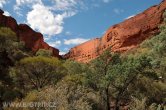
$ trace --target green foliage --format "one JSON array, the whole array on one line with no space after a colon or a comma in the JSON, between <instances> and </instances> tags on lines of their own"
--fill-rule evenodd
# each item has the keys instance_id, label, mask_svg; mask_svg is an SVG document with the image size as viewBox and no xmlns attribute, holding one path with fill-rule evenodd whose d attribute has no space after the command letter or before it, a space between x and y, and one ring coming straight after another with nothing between
<instances>
[{"instance_id":1,"label":"green foliage","mask_svg":"<svg viewBox=\"0 0 166 110\"><path fill-rule=\"evenodd\" d=\"M13 54L12 55L12 59L16 61L18 61L24 58L30 56L28 54L23 52L24 51L18 50L16 52L15 50Z\"/></svg>"},{"instance_id":2,"label":"green foliage","mask_svg":"<svg viewBox=\"0 0 166 110\"><path fill-rule=\"evenodd\" d=\"M61 65L61 61L59 60L58 59L58 58L51 57L51 58L39 56L37 57L31 57L25 58L20 61L20 64L25 65L31 64L29 65L36 63L42 63L54 66L60 66Z\"/></svg>"},{"instance_id":3,"label":"green foliage","mask_svg":"<svg viewBox=\"0 0 166 110\"><path fill-rule=\"evenodd\" d=\"M151 38L146 40L141 44L139 48L134 50L132 53L128 53L127 57L128 56L131 56L135 58L138 58L142 56L147 56L145 57L149 59L149 68L144 68L143 71L145 71L141 73L135 82L131 85L130 89L134 96L135 96L138 98L142 98L146 97L146 106L149 106L149 110L156 110L158 106L154 106L151 104L156 103L156 105L157 105L161 104L162 106L165 101L165 97L164 96L166 95L164 91L166 90L165 84L166 74L165 75L166 71L165 66L166 65L165 61L166 55L166 24L164 23L160 26L160 30L161 32L157 35ZM159 110L164 107L158 107ZM164 18L166 13L163 14Z\"/></svg>"},{"instance_id":4,"label":"green foliage","mask_svg":"<svg viewBox=\"0 0 166 110\"><path fill-rule=\"evenodd\" d=\"M16 34L12 31L11 30L11 29L4 27L0 27L0 50L6 48L12 47L12 43L14 46L13 42L16 42L17 40Z\"/></svg>"},{"instance_id":5,"label":"green foliage","mask_svg":"<svg viewBox=\"0 0 166 110\"><path fill-rule=\"evenodd\" d=\"M129 110L165 110L165 109L164 105L159 105L161 104L157 105L156 103L152 103L149 107L147 104L147 99L146 98L140 99L134 97L133 96L132 101L130 105Z\"/></svg>"},{"instance_id":6,"label":"green foliage","mask_svg":"<svg viewBox=\"0 0 166 110\"><path fill-rule=\"evenodd\" d=\"M21 41L19 42L17 37L15 33L9 28L4 27L0 27L0 52L6 52L8 57L14 62L19 60L27 56L25 52L23 52L25 47L25 46L24 42Z\"/></svg>"},{"instance_id":7,"label":"green foliage","mask_svg":"<svg viewBox=\"0 0 166 110\"><path fill-rule=\"evenodd\" d=\"M147 107L146 102L146 98L140 100L136 98L133 97L132 99L132 103L130 105L130 109L128 110L146 110L146 105Z\"/></svg>"},{"instance_id":8,"label":"green foliage","mask_svg":"<svg viewBox=\"0 0 166 110\"><path fill-rule=\"evenodd\" d=\"M89 79L87 78L92 76L90 75L93 75L91 71L91 69L90 69L88 64L83 64L73 61L67 60L67 62L66 60L64 64L63 64L66 70L67 75L68 73L67 78L66 76L64 80L65 80L70 83L70 82L74 83L73 82L76 84L79 84L83 86L89 86L91 81L90 77Z\"/></svg>"},{"instance_id":9,"label":"green foliage","mask_svg":"<svg viewBox=\"0 0 166 110\"><path fill-rule=\"evenodd\" d=\"M36 56L38 56L51 57L52 55L52 51L43 49L39 49L36 53Z\"/></svg>"},{"instance_id":10,"label":"green foliage","mask_svg":"<svg viewBox=\"0 0 166 110\"><path fill-rule=\"evenodd\" d=\"M85 65L74 61L68 60L66 62L65 60L64 66L67 70L67 72L69 75L76 74L81 74L85 71L88 71L82 67Z\"/></svg>"},{"instance_id":11,"label":"green foliage","mask_svg":"<svg viewBox=\"0 0 166 110\"><path fill-rule=\"evenodd\" d=\"M83 87L79 85L75 85L75 83L69 83L65 81L61 81L63 82L59 82L55 87L48 87L43 89L39 92L33 91L28 94L23 101L24 102L52 102L54 103L54 107L53 108L49 107L44 108L34 108L34 110L41 109L46 109L55 110L53 109L62 110L99 110L97 109L99 101L98 98L98 94L93 91L93 90ZM29 110L33 109L31 108L29 108Z\"/></svg>"},{"instance_id":12,"label":"green foliage","mask_svg":"<svg viewBox=\"0 0 166 110\"><path fill-rule=\"evenodd\" d=\"M160 104L165 101L165 97L162 97L166 95L164 91L166 90L166 87L164 83L159 81L157 83L157 81L147 77L139 77L139 80L135 81L131 86L135 86L131 88L130 87L130 91L134 94L132 95L138 98L142 98L147 97L146 99L147 105L149 105L153 103L157 103Z\"/></svg>"},{"instance_id":13,"label":"green foliage","mask_svg":"<svg viewBox=\"0 0 166 110\"><path fill-rule=\"evenodd\" d=\"M109 49L105 51L100 57L95 60L91 62L90 67L92 69L92 73L91 80L95 82L93 83L97 85L95 86L99 88L107 87L109 85L108 83L104 83L104 84L103 86L103 82L105 82L105 79L110 72L109 71L112 67L113 65L117 65L116 64L121 62L120 59L120 58L119 54L115 54L110 52L110 49Z\"/></svg>"},{"instance_id":14,"label":"green foliage","mask_svg":"<svg viewBox=\"0 0 166 110\"><path fill-rule=\"evenodd\" d=\"M33 102L37 101L37 99L38 95L37 97L38 91L32 91L30 92L29 92L23 100L25 102Z\"/></svg>"},{"instance_id":15,"label":"green foliage","mask_svg":"<svg viewBox=\"0 0 166 110\"><path fill-rule=\"evenodd\" d=\"M76 75L69 75L64 78L65 81L69 83L73 83L77 84L82 85L84 84L85 78L83 75L79 74L74 74Z\"/></svg>"},{"instance_id":16,"label":"green foliage","mask_svg":"<svg viewBox=\"0 0 166 110\"><path fill-rule=\"evenodd\" d=\"M20 91L16 88L15 87L14 83L13 85L13 80L9 73L9 68L14 65L16 58L16 52L20 51L19 50L18 46L19 42L17 41L17 37L15 33L8 28L2 27L0 27L0 100L0 104L2 103L1 101L11 101L15 99L16 98L20 97L21 95ZM19 60L18 56L17 59L18 60Z\"/></svg>"},{"instance_id":17,"label":"green foliage","mask_svg":"<svg viewBox=\"0 0 166 110\"><path fill-rule=\"evenodd\" d=\"M17 40L16 34L9 28L4 27L0 27L0 35L1 39L6 39L4 40L9 39L15 41Z\"/></svg>"},{"instance_id":18,"label":"green foliage","mask_svg":"<svg viewBox=\"0 0 166 110\"><path fill-rule=\"evenodd\" d=\"M57 83L65 74L60 70L63 70L63 65L62 67L61 61L60 61L56 58L50 58L44 57L38 56L40 57L30 57L23 59L19 62L17 67L15 73L17 77L17 81L19 82L20 86L24 87L28 89L34 89L32 88L39 90L44 87L48 85L53 85Z\"/></svg>"}]
</instances>

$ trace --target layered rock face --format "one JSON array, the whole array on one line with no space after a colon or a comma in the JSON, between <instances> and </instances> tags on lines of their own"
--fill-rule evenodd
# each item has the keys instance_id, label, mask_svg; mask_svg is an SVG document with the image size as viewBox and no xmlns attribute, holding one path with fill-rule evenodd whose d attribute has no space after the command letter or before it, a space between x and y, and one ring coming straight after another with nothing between
<instances>
[{"instance_id":1,"label":"layered rock face","mask_svg":"<svg viewBox=\"0 0 166 110\"><path fill-rule=\"evenodd\" d=\"M136 16L124 21L124 22L121 23L113 26L109 28L102 38L99 38L93 39L77 46L71 49L70 50L64 57L68 59L72 59L81 62L88 62L96 58L104 51L108 48L111 47L113 52L122 52L127 51L138 46L142 41L146 39L159 32L158 26L163 22L163 14L166 8L166 0L163 1L163 2L158 5L154 6L153 6L142 13L141 13Z\"/></svg>"},{"instance_id":2,"label":"layered rock face","mask_svg":"<svg viewBox=\"0 0 166 110\"><path fill-rule=\"evenodd\" d=\"M28 25L24 24L22 24L18 25L15 19L11 17L4 16L3 13L4 13L1 9L0 11L0 26L4 26L9 28L16 33L20 40L25 42L25 46L30 49L34 52L39 51L37 50L42 49L51 50L53 52L53 56L60 58L58 57L60 57L59 52L59 50L50 46L46 43L44 42L43 35L40 33L36 32L29 27Z\"/></svg>"}]
</instances>

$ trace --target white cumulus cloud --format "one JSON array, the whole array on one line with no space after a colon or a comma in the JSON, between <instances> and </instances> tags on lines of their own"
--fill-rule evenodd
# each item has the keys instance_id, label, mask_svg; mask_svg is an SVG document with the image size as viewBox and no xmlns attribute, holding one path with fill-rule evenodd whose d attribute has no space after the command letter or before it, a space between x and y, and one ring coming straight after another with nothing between
<instances>
[{"instance_id":1,"label":"white cumulus cloud","mask_svg":"<svg viewBox=\"0 0 166 110\"><path fill-rule=\"evenodd\" d=\"M61 55L65 55L67 52L60 51L59 54Z\"/></svg>"},{"instance_id":2,"label":"white cumulus cloud","mask_svg":"<svg viewBox=\"0 0 166 110\"><path fill-rule=\"evenodd\" d=\"M62 44L60 40L56 40L58 41L50 42L46 42L51 46L57 48Z\"/></svg>"},{"instance_id":3,"label":"white cumulus cloud","mask_svg":"<svg viewBox=\"0 0 166 110\"><path fill-rule=\"evenodd\" d=\"M77 38L73 39L67 39L69 40L65 39L64 40L64 44L67 45L77 45L85 42L89 40L89 39L80 38Z\"/></svg>"},{"instance_id":4,"label":"white cumulus cloud","mask_svg":"<svg viewBox=\"0 0 166 110\"><path fill-rule=\"evenodd\" d=\"M6 4L8 0L0 0L0 8L2 8L4 4Z\"/></svg>"},{"instance_id":5,"label":"white cumulus cloud","mask_svg":"<svg viewBox=\"0 0 166 110\"><path fill-rule=\"evenodd\" d=\"M28 12L27 17L27 22L32 28L37 30L44 34L51 36L53 35L60 34L62 32L63 28L64 18L70 17L76 14L73 12L65 12L61 14L56 14L51 11L49 7L47 7L42 4L37 4L32 7L32 11Z\"/></svg>"},{"instance_id":6,"label":"white cumulus cloud","mask_svg":"<svg viewBox=\"0 0 166 110\"><path fill-rule=\"evenodd\" d=\"M11 15L8 11L4 11L3 15L7 16L11 16Z\"/></svg>"}]
</instances>

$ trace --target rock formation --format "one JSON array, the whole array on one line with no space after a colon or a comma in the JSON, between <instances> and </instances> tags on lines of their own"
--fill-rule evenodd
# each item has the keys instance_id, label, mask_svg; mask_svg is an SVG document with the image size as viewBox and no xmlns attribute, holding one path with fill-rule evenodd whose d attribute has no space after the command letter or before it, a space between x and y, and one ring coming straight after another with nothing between
<instances>
[{"instance_id":1,"label":"rock formation","mask_svg":"<svg viewBox=\"0 0 166 110\"><path fill-rule=\"evenodd\" d=\"M162 0L164 1L158 5L152 7L137 15L136 16L126 20L123 22L110 27L106 32L101 38L96 38L74 47L64 56L63 57L67 59L72 59L81 62L88 62L98 57L104 51L108 48L111 47L113 52L124 52L136 47L143 41L146 39L159 32L158 26L163 22L163 14L166 8L166 0ZM50 50L52 51L54 56L57 57L61 57L59 54L59 50L52 47L45 43L43 39L43 35L40 33L36 32L29 27L28 25L24 24L22 24L18 25L15 19L11 17L4 16L3 13L4 13L1 9L0 12L0 26L3 26L11 28L17 35L21 41L24 41L27 48L29 48L33 51L35 52L40 49L45 49Z\"/></svg>"},{"instance_id":2,"label":"rock formation","mask_svg":"<svg viewBox=\"0 0 166 110\"><path fill-rule=\"evenodd\" d=\"M144 40L159 32L158 26L163 22L163 14L166 8L166 0L163 1L163 2L158 5L154 6L153 6L142 13L139 14L134 17L130 18L119 24L113 26L109 28L105 34L100 38L93 39L77 46L71 49L70 50L64 57L68 59L72 59L81 62L88 62L93 59L94 59L100 55L103 51L110 47L112 47L112 51L115 52L123 52L131 49L136 47Z\"/></svg>"},{"instance_id":3,"label":"rock formation","mask_svg":"<svg viewBox=\"0 0 166 110\"><path fill-rule=\"evenodd\" d=\"M44 42L43 35L40 33L36 32L29 27L28 25L24 24L22 24L18 25L15 19L11 17L4 16L3 13L4 13L1 9L0 11L0 26L4 26L9 28L16 33L18 37L20 40L25 42L25 46L30 49L34 52L39 51L37 50L42 49L51 50L53 52L53 56L60 58L58 57L60 57L59 52L59 50L54 48L50 46L46 43Z\"/></svg>"}]
</instances>

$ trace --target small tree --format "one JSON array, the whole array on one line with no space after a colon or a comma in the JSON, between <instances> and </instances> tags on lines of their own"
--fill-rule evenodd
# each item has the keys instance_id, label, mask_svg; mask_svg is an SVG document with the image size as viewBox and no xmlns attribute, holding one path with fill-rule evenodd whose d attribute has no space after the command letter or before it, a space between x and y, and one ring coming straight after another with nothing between
<instances>
[{"instance_id":1,"label":"small tree","mask_svg":"<svg viewBox=\"0 0 166 110\"><path fill-rule=\"evenodd\" d=\"M128 58L122 59L122 62L112 66L109 71L109 75L107 76L107 80L111 82L109 83L112 89L112 94L114 94L115 102L115 109L118 110L119 110L120 104L120 100L124 98L124 97L128 91L129 86L136 81L138 76L141 75L147 75L147 72L145 69L150 67L150 60L143 56L143 57L137 59L135 58ZM148 71L149 74L151 72L149 71Z\"/></svg>"},{"instance_id":2,"label":"small tree","mask_svg":"<svg viewBox=\"0 0 166 110\"><path fill-rule=\"evenodd\" d=\"M148 69L152 67L151 66L150 59L144 56L138 57L140 58L127 57L121 58L119 54L113 53L112 53L108 50L105 52L98 58L96 60L92 62L92 69L93 73L91 76L92 81L96 84L103 98L103 104L105 104L106 110L110 110L111 100L110 102L111 96L115 98L115 109L118 110L119 110L121 98L122 100L128 91L129 86L135 81L136 81L138 76L140 75L144 75L147 76L150 74L154 77L153 71L151 71Z\"/></svg>"},{"instance_id":3,"label":"small tree","mask_svg":"<svg viewBox=\"0 0 166 110\"><path fill-rule=\"evenodd\" d=\"M109 88L110 84L109 86L109 81L107 80L106 82L106 77L107 77L109 73L109 68L110 70L111 66L119 62L120 62L119 55L120 54L113 54L111 51L110 53L110 49L109 49L105 51L100 57L95 60L91 62L91 66L92 72L94 74L90 75L93 77L88 77L92 79L93 83L93 85L97 85L96 86L100 92L102 99L103 102L102 106L106 108L103 109L110 110L111 101L110 100Z\"/></svg>"},{"instance_id":4,"label":"small tree","mask_svg":"<svg viewBox=\"0 0 166 110\"><path fill-rule=\"evenodd\" d=\"M19 83L21 85L19 86L25 88L23 87L33 88L39 90L44 87L48 85L53 85L58 81L65 75L61 70L63 70L63 67L60 61L56 58L37 57L29 57L20 61L16 70L16 74L18 78L17 80Z\"/></svg>"}]
</instances>

